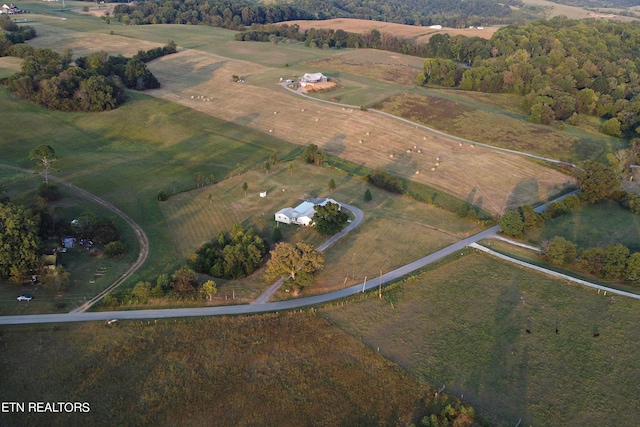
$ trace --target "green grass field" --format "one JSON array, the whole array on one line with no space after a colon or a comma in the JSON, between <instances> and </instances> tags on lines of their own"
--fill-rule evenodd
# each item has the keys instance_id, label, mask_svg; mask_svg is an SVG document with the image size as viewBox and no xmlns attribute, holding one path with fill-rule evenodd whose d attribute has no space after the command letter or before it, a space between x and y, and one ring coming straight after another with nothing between
<instances>
[{"instance_id":1,"label":"green grass field","mask_svg":"<svg viewBox=\"0 0 640 427\"><path fill-rule=\"evenodd\" d=\"M131 216L146 232L150 240L151 250L149 260L133 281L152 273L171 272L181 261L178 250L171 244L171 237L158 207L157 195L162 189L168 193L196 188L195 175L200 171L207 177L212 174L217 181L263 163L275 150L285 156L297 147L259 132L210 117L178 105L140 95L133 95L126 105L114 111L100 114L64 113L53 112L28 104L14 101L6 92L1 92L0 107L7 118L0 144L3 154L3 162L29 168L34 165L28 158L28 151L44 142L54 147L59 158L57 175L92 193L99 195Z\"/></svg>"},{"instance_id":2,"label":"green grass field","mask_svg":"<svg viewBox=\"0 0 640 427\"><path fill-rule=\"evenodd\" d=\"M275 226L274 213L283 208L298 205L302 199L312 197L330 197L340 202L352 204L364 210L365 220L363 224L326 251L326 268L317 274L314 285L305 290L306 295L322 293L338 289L377 275L381 269L385 272L405 264L480 230L477 224L458 218L455 214L371 187L362 180L331 169L313 166L294 160L294 172L289 171L289 161L273 165L269 174L259 169L236 176L214 185L179 194L160 204L162 215L171 235L171 241L183 260L203 243L216 237L220 231L229 231L236 221L246 227L254 227L269 243ZM218 296L212 300L211 304L227 304L229 295L235 295L237 302L250 302L270 284L263 281L259 272L250 277L239 281L216 280L219 290ZM317 246L327 239L307 227L280 225L284 241L293 242L303 240ZM367 187L372 191L373 201L366 203L362 199ZM338 187L333 191L329 190L328 183L332 178ZM241 186L246 181L249 189L245 197ZM267 191L267 198L259 197L260 191ZM393 250L382 250L390 246ZM289 297L283 293L280 298Z\"/></svg>"},{"instance_id":3,"label":"green grass field","mask_svg":"<svg viewBox=\"0 0 640 427\"><path fill-rule=\"evenodd\" d=\"M561 236L577 244L580 249L620 243L630 248L632 252L640 252L640 217L621 207L616 201L604 201L593 205L585 206L571 213L559 217L545 223L544 226L526 231L525 240L537 244L544 240L549 240L556 236Z\"/></svg>"},{"instance_id":4,"label":"green grass field","mask_svg":"<svg viewBox=\"0 0 640 427\"><path fill-rule=\"evenodd\" d=\"M619 426L634 425L640 400L637 395L638 336L638 302L627 298L598 295L596 291L569 284L513 266L480 253L473 253L410 280L380 299L373 297L338 308L324 308L320 313L391 360L434 385L444 384L448 392L464 399L479 408L497 415L499 421L513 426L522 418L522 425L558 426L579 425Z\"/></svg>"},{"instance_id":5,"label":"green grass field","mask_svg":"<svg viewBox=\"0 0 640 427\"><path fill-rule=\"evenodd\" d=\"M92 425L205 425L228 426L298 426L303 425L346 426L407 425L433 394L427 386L344 332L309 313L285 314L248 317L132 322L121 321L114 328L98 323L0 327L0 350L2 354L0 400L24 402L38 401L49 402L69 401L89 402L90 413L61 414L1 413L0 421L4 425L45 425L49 426Z\"/></svg>"}]
</instances>

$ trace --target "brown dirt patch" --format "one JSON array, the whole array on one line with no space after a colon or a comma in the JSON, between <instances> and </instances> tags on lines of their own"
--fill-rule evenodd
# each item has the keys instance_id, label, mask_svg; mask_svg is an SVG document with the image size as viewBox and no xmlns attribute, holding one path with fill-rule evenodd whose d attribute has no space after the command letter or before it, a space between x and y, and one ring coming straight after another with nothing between
<instances>
[{"instance_id":1,"label":"brown dirt patch","mask_svg":"<svg viewBox=\"0 0 640 427\"><path fill-rule=\"evenodd\" d=\"M308 85L300 90L304 92L310 93L312 92L327 91L331 90L336 89L338 85L335 81L329 81L325 82L320 82Z\"/></svg>"},{"instance_id":2,"label":"brown dirt patch","mask_svg":"<svg viewBox=\"0 0 640 427\"><path fill-rule=\"evenodd\" d=\"M482 29L472 28L452 28L432 29L428 27L407 25L368 20L342 18L319 21L314 20L310 21L304 20L288 21L287 24L291 25L296 24L300 26L300 30L303 31L313 28L318 29L341 29L348 32L361 33L365 33L375 29L382 33L386 33L415 40L422 43L428 42L429 38L435 34L448 34L452 36L460 34L470 37L477 36L482 38L489 39L500 28L496 27L486 27Z\"/></svg>"}]
</instances>

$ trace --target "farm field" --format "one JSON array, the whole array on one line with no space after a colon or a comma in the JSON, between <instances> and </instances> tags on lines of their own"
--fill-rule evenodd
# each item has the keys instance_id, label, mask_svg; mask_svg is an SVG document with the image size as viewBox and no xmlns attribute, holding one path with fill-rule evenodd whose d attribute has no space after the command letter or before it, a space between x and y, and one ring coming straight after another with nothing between
<instances>
[{"instance_id":1,"label":"farm field","mask_svg":"<svg viewBox=\"0 0 640 427\"><path fill-rule=\"evenodd\" d=\"M614 9L598 8L602 13L598 14L581 7L564 5L545 0L524 0L523 2L528 5L538 6L547 9L546 14L549 18L559 16L564 16L570 19L599 18L597 17L611 18L607 15L614 15L613 20L629 22L638 19L615 14L620 10Z\"/></svg>"},{"instance_id":2,"label":"farm field","mask_svg":"<svg viewBox=\"0 0 640 427\"><path fill-rule=\"evenodd\" d=\"M531 203L545 200L573 182L570 178L517 156L479 148L469 149L442 137L438 137L392 119L297 98L277 85L278 78L302 74L305 70L299 62L283 67L287 60L302 52L301 61L331 56L336 52L309 49L300 44L280 44L233 42L234 32L200 26L136 26L117 27L113 36L121 42L128 39L137 50L139 39L165 42L169 36L181 47L183 37L194 47L150 63L150 68L164 86L150 94L229 121L250 127L300 145L315 143L333 154L370 167L381 167L401 176L421 182L464 199L473 193L482 194L480 207L492 213L502 212L508 205L509 194L519 190L519 183L533 179L537 181L537 191L523 193L518 196ZM65 47L65 36L60 27L62 20L38 27L40 43L59 42L60 48ZM114 27L102 24L96 17L78 16L79 27L85 32L93 19L98 33ZM339 78L347 90L352 81L364 91L368 85L362 79L344 74ZM108 45L111 34L94 41L94 50ZM233 74L245 77L246 84L232 84L231 78ZM439 156L445 159L437 169L432 171ZM422 152L422 157L411 151L414 146ZM496 171L500 172L500 180L493 179Z\"/></svg>"},{"instance_id":3,"label":"farm field","mask_svg":"<svg viewBox=\"0 0 640 427\"><path fill-rule=\"evenodd\" d=\"M35 166L28 158L28 151L45 141L54 148L59 159L57 175L110 202L132 217L147 232L151 247L150 257L144 267L131 279L134 283L152 274L171 273L180 263L182 258L171 243L171 237L158 207L157 195L160 190L170 194L195 188L195 175L201 171L208 180L210 174L217 181L264 163L275 150L285 157L298 147L261 133L207 116L186 108L157 99L134 94L127 104L113 111L101 114L61 113L50 111L28 104L14 101L5 90L0 98L0 109L4 112L6 119L0 144L3 154L3 162L26 168Z\"/></svg>"},{"instance_id":4,"label":"farm field","mask_svg":"<svg viewBox=\"0 0 640 427\"><path fill-rule=\"evenodd\" d=\"M481 253L471 253L405 282L400 288L387 293L382 300L375 297L347 304L343 307L321 309L320 314L413 374L433 384L444 384L448 392L483 410L496 414L503 423L514 426L521 418L523 425L563 426L570 425L593 425L608 426L633 425L640 403L637 394L637 355L638 301L626 298L598 295L596 291L573 285L508 264Z\"/></svg>"},{"instance_id":5,"label":"farm field","mask_svg":"<svg viewBox=\"0 0 640 427\"><path fill-rule=\"evenodd\" d=\"M112 327L97 323L0 327L0 349L3 355L0 374L3 379L0 395L2 401L89 402L90 413L0 413L2 425L145 425L294 426L307 425L311 419L314 425L385 425L389 422L405 425L421 414L433 393L431 389L344 332L309 313L144 322L121 322Z\"/></svg>"},{"instance_id":6,"label":"farm field","mask_svg":"<svg viewBox=\"0 0 640 427\"><path fill-rule=\"evenodd\" d=\"M485 96L475 100L471 93L439 91L432 90L421 93L405 93L387 98L382 104L382 111L401 116L451 134L492 145L535 154L550 158L572 162L577 162L592 159L604 159L606 153L613 152L623 147L624 140L597 133L597 128L592 130L577 128L567 125L568 131L561 132L549 126L535 125L525 121L525 116L520 113L510 112L510 98L506 96ZM495 103L492 107L491 100Z\"/></svg>"},{"instance_id":7,"label":"farm field","mask_svg":"<svg viewBox=\"0 0 640 427\"><path fill-rule=\"evenodd\" d=\"M412 25L407 25L370 20L343 18L320 20L295 20L286 22L289 25L298 25L301 31L305 31L312 28L319 29L332 29L336 30L341 29L348 32L357 33L365 33L375 29L383 33L387 33L414 40L419 43L427 43L432 36L436 34L447 34L451 36L462 35L469 37L479 37L489 39L500 27L485 27L481 29L475 28L450 28L434 29L427 27Z\"/></svg>"},{"instance_id":8,"label":"farm field","mask_svg":"<svg viewBox=\"0 0 640 427\"><path fill-rule=\"evenodd\" d=\"M276 224L273 214L284 207L295 207L306 197L330 197L338 201L354 205L364 212L365 219L362 225L344 237L326 251L326 267L316 275L313 285L304 290L304 295L324 293L346 287L378 275L381 269L384 273L422 257L447 245L481 230L477 224L461 219L453 213L400 196L390 194L368 185L362 180L329 169L308 165L295 160L293 173L288 170L289 162L279 163L271 167L269 174L257 169L214 185L180 194L160 204L162 214L172 236L172 241L184 259L202 244L216 237L219 231L229 231L235 222L254 227L267 241L271 242L271 233ZM224 303L226 296L234 292L238 302L251 302L266 285L257 273L247 279L231 282L216 279L220 292L212 303ZM303 239L316 246L328 239L305 227L280 224L284 240L293 242ZM373 193L373 200L365 203L362 196L367 188ZM338 186L334 191L329 191L327 184L332 178ZM242 190L242 182L247 182L249 188L246 198ZM261 199L259 191L267 191L267 197ZM283 291L281 298L287 297Z\"/></svg>"},{"instance_id":9,"label":"farm field","mask_svg":"<svg viewBox=\"0 0 640 427\"><path fill-rule=\"evenodd\" d=\"M400 176L407 177L465 199L473 192L481 195L480 207L492 213L502 212L507 206L508 196L521 182L533 179L537 181L537 191L518 194L524 200L545 200L574 182L571 178L512 154L500 153L479 147L461 146L449 139L418 130L413 126L368 112L324 104L309 100L294 98L274 82L272 90L250 85L251 75L260 71L259 65L243 63L191 50L163 58L151 65L152 71L165 85L151 94L230 121L264 131L293 143L303 145L314 143L332 154L371 168L380 167ZM245 84L231 84L228 77L234 74L248 76ZM193 85L181 78L186 72L195 77ZM212 98L210 102L202 102L197 96ZM495 179L497 172L502 179Z\"/></svg>"}]
</instances>

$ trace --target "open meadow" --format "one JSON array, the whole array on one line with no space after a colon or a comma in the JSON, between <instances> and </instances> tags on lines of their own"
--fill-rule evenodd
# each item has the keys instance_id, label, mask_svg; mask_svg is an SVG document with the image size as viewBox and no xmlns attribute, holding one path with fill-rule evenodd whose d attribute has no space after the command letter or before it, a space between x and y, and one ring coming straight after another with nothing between
<instances>
[{"instance_id":1,"label":"open meadow","mask_svg":"<svg viewBox=\"0 0 640 427\"><path fill-rule=\"evenodd\" d=\"M392 195L367 184L362 180L333 170L294 161L294 171L289 171L289 162L275 164L267 175L263 170L254 170L213 185L180 194L159 205L175 246L183 259L205 242L215 238L220 231L229 231L234 223L254 227L267 241L271 242L271 233L275 226L274 213L285 207L295 207L306 197L330 197L340 202L354 205L364 212L364 223L326 250L326 267L316 275L313 285L305 289L304 295L324 293L346 287L378 275L380 271L384 273L406 264L481 230L477 224L460 218L455 214L402 196ZM267 286L257 273L246 279L231 282L215 279L219 286L219 294L211 303L224 303L226 297L234 293L238 302L250 302ZM279 224L284 240L291 242L305 240L317 246L327 239L309 228L292 225ZM367 188L372 192L373 200L365 203L362 196ZM329 190L328 183L332 178L337 186L333 192ZM246 181L249 189L245 197L241 186ZM258 195L262 191L267 191L267 196L263 198Z\"/></svg>"},{"instance_id":2,"label":"open meadow","mask_svg":"<svg viewBox=\"0 0 640 427\"><path fill-rule=\"evenodd\" d=\"M446 27L438 29L415 25L408 25L386 22L370 20L345 18L335 18L337 19L320 20L297 20L286 22L290 25L298 25L301 31L305 31L312 28L319 29L332 29L336 30L341 29L348 32L359 33L365 33L375 29L382 33L386 33L413 40L418 43L427 43L432 36L436 34L447 34L451 36L462 35L469 37L478 37L489 39L500 27L466 28L448 28Z\"/></svg>"},{"instance_id":3,"label":"open meadow","mask_svg":"<svg viewBox=\"0 0 640 427\"><path fill-rule=\"evenodd\" d=\"M197 26L109 26L94 17L72 15L77 22L71 29L64 27L69 21L42 22L36 27L39 34L34 43L53 45L63 48L77 42L75 36L66 43L68 31L80 34L88 33L93 49L110 49L112 37L118 45L130 41L130 49L139 49L141 40L157 43L171 37L182 49L185 45L192 47L148 64L163 86L148 93L216 117L249 127L299 145L313 143L342 158L371 167L381 167L401 176L429 185L465 200L472 194L480 195L474 204L491 213L499 213L509 206L511 194L520 190L523 182L536 181L537 189L516 195L529 203L543 202L573 182L569 177L517 156L469 146L460 147L458 142L420 130L409 124L359 110L330 105L298 97L277 84L280 77L286 78L317 70L302 67L301 62L344 53L305 48L301 43L254 43L233 41L234 32ZM351 80L366 89L366 82L360 77L342 73L339 78L347 91ZM233 83L231 75L242 76L246 83ZM371 51L374 62L380 55L377 51ZM102 34L115 27L114 34ZM299 62L288 62L297 56ZM331 77L331 71L322 69L326 73ZM101 36L93 38L93 32Z\"/></svg>"},{"instance_id":4,"label":"open meadow","mask_svg":"<svg viewBox=\"0 0 640 427\"><path fill-rule=\"evenodd\" d=\"M605 296L593 290L547 277L476 252L462 257L409 280L383 295L383 299L372 297L338 307L320 309L319 313L415 375L435 385L446 385L446 391L467 401L476 407L494 414L507 425L516 425L520 419L523 425L557 426L578 425L616 426L636 424L640 401L638 394L638 329L640 322L637 315L640 302L628 298Z\"/></svg>"},{"instance_id":5,"label":"open meadow","mask_svg":"<svg viewBox=\"0 0 640 427\"><path fill-rule=\"evenodd\" d=\"M196 174L200 172L208 179L212 174L216 181L263 164L275 151L285 157L298 147L256 131L201 114L184 107L153 98L134 94L127 104L113 111L99 114L65 113L49 111L33 105L16 101L5 90L0 97L0 108L6 117L1 144L3 162L26 168L34 168L34 163L27 158L29 150L45 142L53 147L59 160L56 175L75 184L85 190L100 196L131 216L146 232L152 248L146 264L132 279L134 283L151 275L170 273L185 260L172 243L172 239L158 206L157 195L159 191L179 193L196 187Z\"/></svg>"},{"instance_id":6,"label":"open meadow","mask_svg":"<svg viewBox=\"0 0 640 427\"><path fill-rule=\"evenodd\" d=\"M89 413L1 413L0 423L4 425L84 426L89 425L205 425L228 426L350 426L407 425L421 415L433 392L430 388L346 333L308 312L247 317L131 322L122 321L111 327L101 323L0 327L0 349L2 353L0 399L5 402L53 402L66 401L89 402Z\"/></svg>"},{"instance_id":7,"label":"open meadow","mask_svg":"<svg viewBox=\"0 0 640 427\"><path fill-rule=\"evenodd\" d=\"M524 239L538 246L542 241L551 239L555 236L561 236L577 244L580 249L584 249L592 247L601 247L618 243L625 245L633 252L640 252L640 216L634 214L620 206L618 202L606 200L593 205L584 206L579 209L546 222L543 226L527 230Z\"/></svg>"}]
</instances>

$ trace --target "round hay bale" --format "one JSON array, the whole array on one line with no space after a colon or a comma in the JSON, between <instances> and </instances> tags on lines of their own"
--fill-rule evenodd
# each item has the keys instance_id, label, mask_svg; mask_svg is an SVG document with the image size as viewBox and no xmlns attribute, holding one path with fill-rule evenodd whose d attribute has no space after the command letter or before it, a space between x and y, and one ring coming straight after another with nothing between
<instances>
[{"instance_id":1,"label":"round hay bale","mask_svg":"<svg viewBox=\"0 0 640 427\"><path fill-rule=\"evenodd\" d=\"M194 96L192 94L191 99L194 99Z\"/></svg>"},{"instance_id":2,"label":"round hay bale","mask_svg":"<svg viewBox=\"0 0 640 427\"><path fill-rule=\"evenodd\" d=\"M409 149L406 150L407 153L411 153L411 150Z\"/></svg>"},{"instance_id":3,"label":"round hay bale","mask_svg":"<svg viewBox=\"0 0 640 427\"><path fill-rule=\"evenodd\" d=\"M432 166L431 171L435 171L436 169L437 168L433 167Z\"/></svg>"},{"instance_id":4,"label":"round hay bale","mask_svg":"<svg viewBox=\"0 0 640 427\"><path fill-rule=\"evenodd\" d=\"M389 157L392 158L395 156L392 154L390 154Z\"/></svg>"},{"instance_id":5,"label":"round hay bale","mask_svg":"<svg viewBox=\"0 0 640 427\"><path fill-rule=\"evenodd\" d=\"M435 164L436 167L440 165L440 163L438 162L436 163Z\"/></svg>"},{"instance_id":6,"label":"round hay bale","mask_svg":"<svg viewBox=\"0 0 640 427\"><path fill-rule=\"evenodd\" d=\"M273 129L269 129L269 133L273 133Z\"/></svg>"},{"instance_id":7,"label":"round hay bale","mask_svg":"<svg viewBox=\"0 0 640 427\"><path fill-rule=\"evenodd\" d=\"M423 137L423 141L424 140L428 139L425 137L427 136Z\"/></svg>"},{"instance_id":8,"label":"round hay bale","mask_svg":"<svg viewBox=\"0 0 640 427\"><path fill-rule=\"evenodd\" d=\"M460 142L459 145L461 147L464 145Z\"/></svg>"},{"instance_id":9,"label":"round hay bale","mask_svg":"<svg viewBox=\"0 0 640 427\"><path fill-rule=\"evenodd\" d=\"M421 153L422 153L422 150L420 149L416 152Z\"/></svg>"},{"instance_id":10,"label":"round hay bale","mask_svg":"<svg viewBox=\"0 0 640 427\"><path fill-rule=\"evenodd\" d=\"M419 170L414 173L417 175L421 172Z\"/></svg>"},{"instance_id":11,"label":"round hay bale","mask_svg":"<svg viewBox=\"0 0 640 427\"><path fill-rule=\"evenodd\" d=\"M316 118L315 121L318 122L319 120L319 118Z\"/></svg>"}]
</instances>

